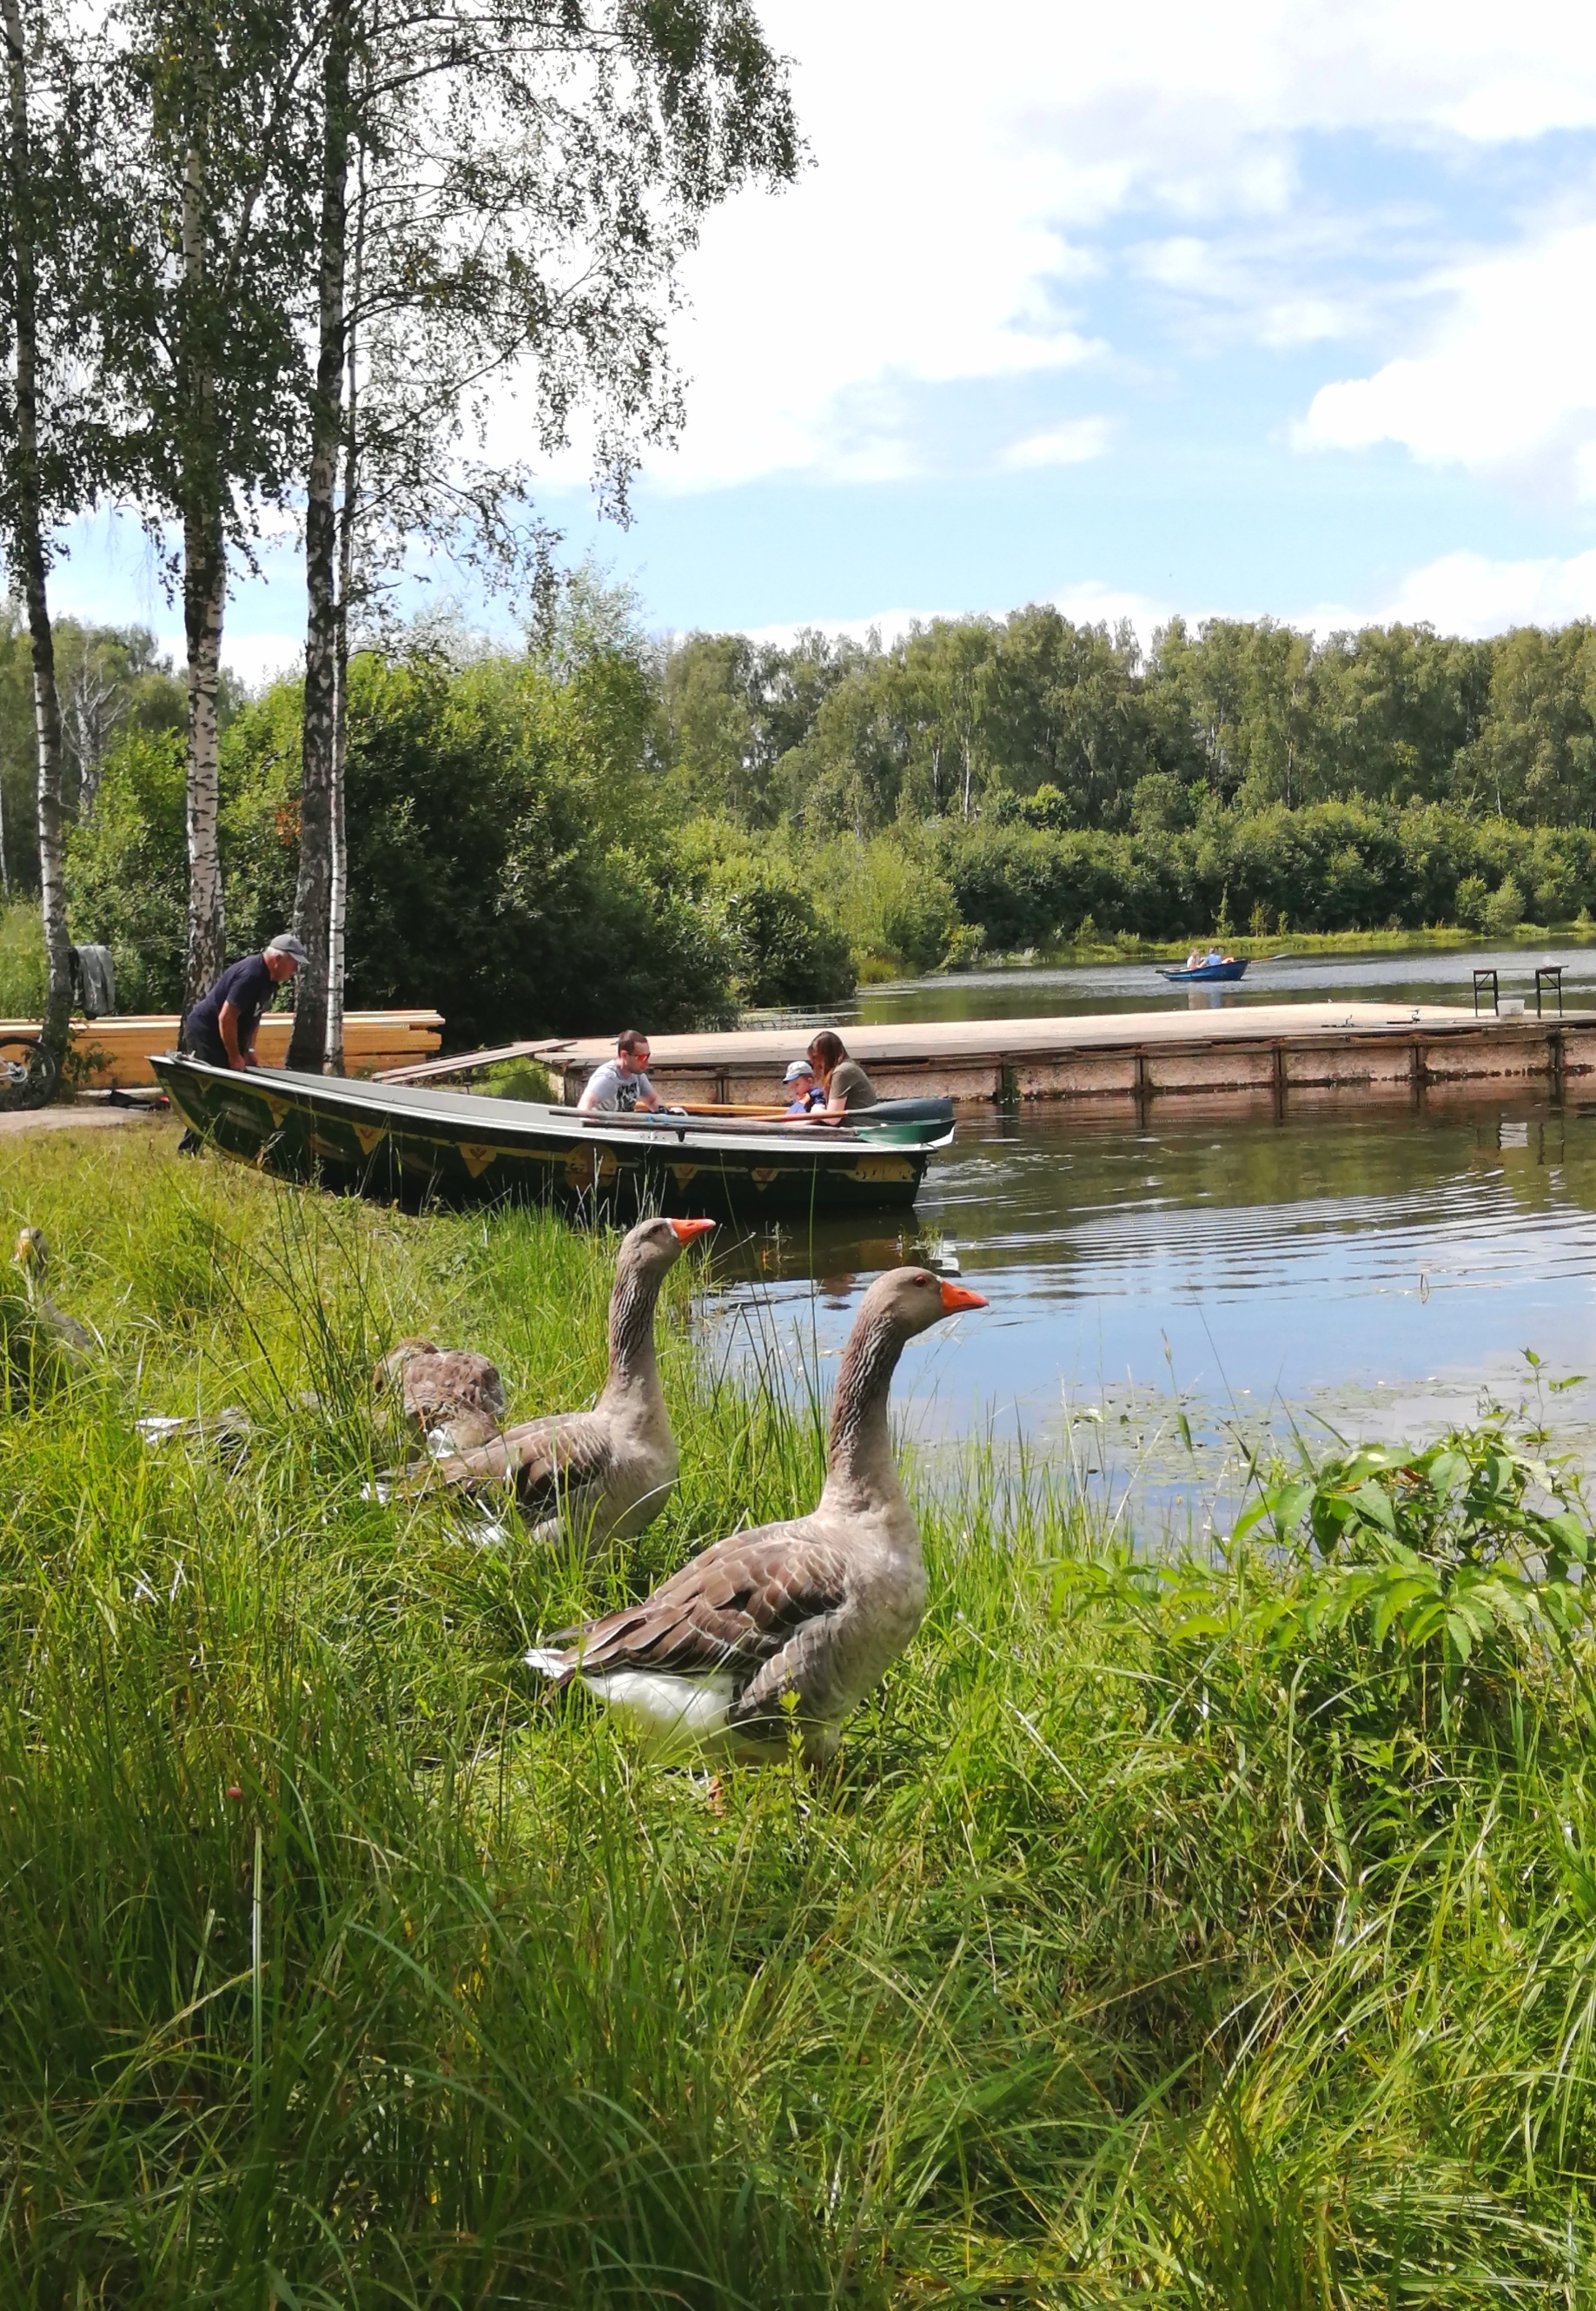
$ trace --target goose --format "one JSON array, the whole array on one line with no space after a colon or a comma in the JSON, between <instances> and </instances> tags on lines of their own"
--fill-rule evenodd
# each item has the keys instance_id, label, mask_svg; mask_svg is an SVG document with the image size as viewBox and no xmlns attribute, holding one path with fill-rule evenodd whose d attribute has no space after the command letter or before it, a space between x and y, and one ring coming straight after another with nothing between
<instances>
[{"instance_id":1,"label":"goose","mask_svg":"<svg viewBox=\"0 0 1596 2311\"><path fill-rule=\"evenodd\" d=\"M833 1406L826 1475L818 1505L807 1515L725 1538L710 1546L640 1603L565 1632L526 1654L527 1664L561 1688L576 1679L667 1758L698 1753L763 1763L783 1756L794 1724L808 1764L824 1764L836 1754L844 1719L911 1642L923 1616L928 1590L919 1533L894 1468L886 1415L891 1380L905 1342L948 1315L987 1305L984 1297L916 1267L881 1275L865 1293L843 1356Z\"/></svg>"},{"instance_id":2,"label":"goose","mask_svg":"<svg viewBox=\"0 0 1596 2311\"><path fill-rule=\"evenodd\" d=\"M397 1410L407 1429L434 1451L441 1447L458 1452L477 1448L502 1432L507 1402L503 1381L489 1358L471 1351L441 1350L429 1339L409 1339L401 1341L376 1365L371 1384L380 1412L391 1417Z\"/></svg>"},{"instance_id":3,"label":"goose","mask_svg":"<svg viewBox=\"0 0 1596 2311\"><path fill-rule=\"evenodd\" d=\"M650 1218L632 1229L620 1246L609 1312L607 1381L596 1404L589 1410L553 1414L513 1427L473 1450L440 1456L426 1472L425 1486L442 1484L468 1496L510 1487L536 1539L550 1541L572 1534L596 1548L610 1538L629 1539L642 1531L665 1504L677 1476L677 1452L658 1378L654 1339L655 1309L664 1278L688 1243L714 1228L712 1220Z\"/></svg>"},{"instance_id":4,"label":"goose","mask_svg":"<svg viewBox=\"0 0 1596 2311\"><path fill-rule=\"evenodd\" d=\"M42 1287L49 1256L46 1238L40 1229L28 1225L19 1231L12 1260L21 1272L23 1289L36 1322L51 1337L57 1346L72 1357L91 1354L96 1343L87 1328L61 1311Z\"/></svg>"}]
</instances>

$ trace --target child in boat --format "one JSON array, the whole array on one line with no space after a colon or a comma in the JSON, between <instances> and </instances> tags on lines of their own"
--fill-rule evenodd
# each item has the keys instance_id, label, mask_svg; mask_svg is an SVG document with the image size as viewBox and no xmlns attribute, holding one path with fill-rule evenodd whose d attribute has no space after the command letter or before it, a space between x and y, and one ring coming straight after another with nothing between
<instances>
[{"instance_id":1,"label":"child in boat","mask_svg":"<svg viewBox=\"0 0 1596 2311\"><path fill-rule=\"evenodd\" d=\"M785 1087L793 1095L786 1112L789 1116L807 1115L814 1108L825 1105L825 1094L817 1083L812 1063L806 1059L795 1061L787 1068L784 1079Z\"/></svg>"}]
</instances>

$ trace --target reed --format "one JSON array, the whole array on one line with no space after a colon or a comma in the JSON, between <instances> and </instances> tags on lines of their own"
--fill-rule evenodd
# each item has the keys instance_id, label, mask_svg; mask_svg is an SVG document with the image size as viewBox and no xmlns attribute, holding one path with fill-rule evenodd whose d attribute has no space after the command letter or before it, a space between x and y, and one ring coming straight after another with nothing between
<instances>
[{"instance_id":1,"label":"reed","mask_svg":"<svg viewBox=\"0 0 1596 2311\"><path fill-rule=\"evenodd\" d=\"M1596 1818L1583 1640L1516 1625L1432 1683L1401 1679L1364 1621L1311 1610L1312 1564L1260 1534L1203 1562L1129 1555L1066 1474L969 1458L923 1494L935 1604L914 1650L850 1728L836 1777L728 1772L720 1785L644 1765L580 1697L544 1700L519 1663L530 1636L625 1594L715 1534L812 1498L821 1448L815 1406L716 1373L693 1328L687 1262L666 1295L664 1374L684 1451L678 1496L639 1548L592 1568L520 1539L490 1547L438 1501L391 1511L361 1496L372 1468L364 1382L379 1345L423 1329L495 1354L519 1408L576 1402L599 1382L609 1248L537 1215L406 1219L172 1156L165 1132L9 1143L0 1217L47 1229L58 1299L101 1334L104 1356L0 1417L0 2252L18 2305L958 2304L1286 2306L1586 2302L1592 2265ZM239 1464L143 1447L135 1418L231 1401L256 1423Z\"/></svg>"}]
</instances>

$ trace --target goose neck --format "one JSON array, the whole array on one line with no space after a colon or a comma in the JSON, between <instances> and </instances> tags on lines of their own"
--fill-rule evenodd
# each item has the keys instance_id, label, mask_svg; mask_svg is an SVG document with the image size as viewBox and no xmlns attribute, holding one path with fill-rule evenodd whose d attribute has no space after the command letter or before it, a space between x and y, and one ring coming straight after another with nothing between
<instances>
[{"instance_id":1,"label":"goose neck","mask_svg":"<svg viewBox=\"0 0 1596 2311\"><path fill-rule=\"evenodd\" d=\"M658 1390L658 1383L654 1327L657 1304L662 1278L645 1269L618 1276L610 1304L608 1333L609 1364L606 1393Z\"/></svg>"},{"instance_id":2,"label":"goose neck","mask_svg":"<svg viewBox=\"0 0 1596 2311\"><path fill-rule=\"evenodd\" d=\"M833 1401L829 1443L826 1491L868 1498L900 1496L888 1427L890 1385L905 1341L902 1328L883 1317L855 1329L844 1353Z\"/></svg>"}]
</instances>

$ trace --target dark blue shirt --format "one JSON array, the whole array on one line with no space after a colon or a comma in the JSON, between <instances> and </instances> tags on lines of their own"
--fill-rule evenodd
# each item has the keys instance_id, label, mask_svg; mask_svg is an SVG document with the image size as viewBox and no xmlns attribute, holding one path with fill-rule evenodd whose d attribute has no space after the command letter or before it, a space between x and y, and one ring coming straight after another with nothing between
<instances>
[{"instance_id":1,"label":"dark blue shirt","mask_svg":"<svg viewBox=\"0 0 1596 2311\"><path fill-rule=\"evenodd\" d=\"M231 1003L238 1016L237 1040L240 1052L247 1052L253 1042L261 1014L272 999L275 984L262 953L257 953L228 966L207 993L196 1002L186 1021L186 1034L196 1042L221 1044L220 1015L222 1003Z\"/></svg>"}]
</instances>

